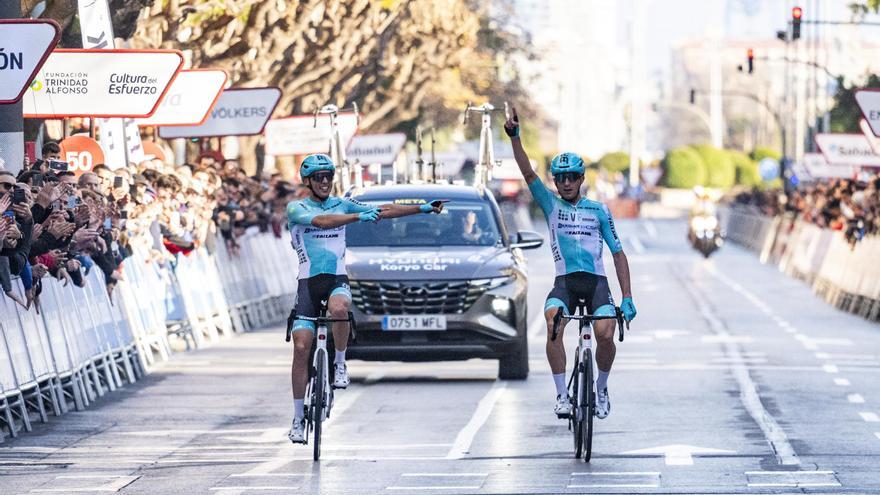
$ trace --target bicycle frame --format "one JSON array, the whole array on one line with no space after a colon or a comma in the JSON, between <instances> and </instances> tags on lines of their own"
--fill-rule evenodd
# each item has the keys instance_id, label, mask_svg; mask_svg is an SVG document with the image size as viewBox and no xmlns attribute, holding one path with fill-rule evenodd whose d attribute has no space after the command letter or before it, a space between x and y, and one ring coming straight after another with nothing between
<instances>
[{"instance_id":1,"label":"bicycle frame","mask_svg":"<svg viewBox=\"0 0 880 495\"><path fill-rule=\"evenodd\" d=\"M330 156L334 163L339 167L340 173L336 174L336 178L334 179L335 193L340 195L351 188L351 169L352 165L348 162L345 149L348 143L343 143L341 137L337 120L338 113L343 110L339 109L336 105L329 104L315 110L313 127L317 127L317 119L318 115L327 115L330 117L331 129L331 135L329 143ZM359 121L359 110L357 104L353 103L352 108ZM361 177L358 173L356 179L360 186Z\"/></svg>"},{"instance_id":2,"label":"bicycle frame","mask_svg":"<svg viewBox=\"0 0 880 495\"><path fill-rule=\"evenodd\" d=\"M465 108L463 123L467 125L469 118L469 112L477 112L481 114L481 127L479 151L479 158L475 172L475 184L485 186L492 179L491 170L497 163L495 159L493 143L493 136L491 126L491 113L496 110L492 104L486 103L480 106L474 106L469 102ZM504 105L505 116L509 117L509 107L506 101Z\"/></svg>"}]
</instances>

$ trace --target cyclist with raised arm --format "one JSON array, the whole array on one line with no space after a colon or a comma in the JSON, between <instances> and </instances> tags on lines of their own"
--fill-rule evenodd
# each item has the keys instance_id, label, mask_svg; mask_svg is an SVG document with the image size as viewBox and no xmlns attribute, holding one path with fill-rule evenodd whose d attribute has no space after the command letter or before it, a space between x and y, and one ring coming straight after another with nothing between
<instances>
[{"instance_id":1,"label":"cyclist with raised arm","mask_svg":"<svg viewBox=\"0 0 880 495\"><path fill-rule=\"evenodd\" d=\"M350 199L331 196L335 167L331 159L325 154L313 154L306 157L301 164L300 175L311 194L304 199L290 202L287 206L287 218L293 246L297 253L299 264L298 291L295 311L298 316L318 317L324 300L330 317L334 319L348 319L351 297L345 263L346 237L345 225L356 222L370 222L422 213L439 213L443 207L443 201L433 201L425 204L408 206L389 204L378 206L366 205ZM295 413L288 438L295 443L304 443L304 400L308 379L309 356L315 331L314 322L298 319L293 322L294 353L291 374ZM335 349L335 371L332 386L343 390L350 382L345 362L345 356L350 328L346 322L334 322L331 328Z\"/></svg>"},{"instance_id":2,"label":"cyclist with raised arm","mask_svg":"<svg viewBox=\"0 0 880 495\"><path fill-rule=\"evenodd\" d=\"M557 399L554 411L559 418L567 418L572 408L565 381L566 356L562 338L550 340L554 317L560 307L566 315L575 310L578 300L585 300L588 313L597 316L615 314L615 304L606 278L602 260L603 240L611 251L623 297L621 307L626 321L631 321L637 313L632 299L629 268L609 210L604 204L586 199L581 195L585 166L583 160L576 154L568 152L562 153L553 158L550 168L559 196L554 195L534 172L520 139L520 126L516 108L503 126L511 140L515 160L535 200L542 209L548 225L556 272L554 286L546 300L544 311L548 333L546 351L556 388ZM596 342L596 361L598 366L596 416L602 420L610 414L608 379L616 351L614 340L614 320L599 320L594 323ZM561 338L564 328L558 331Z\"/></svg>"}]
</instances>

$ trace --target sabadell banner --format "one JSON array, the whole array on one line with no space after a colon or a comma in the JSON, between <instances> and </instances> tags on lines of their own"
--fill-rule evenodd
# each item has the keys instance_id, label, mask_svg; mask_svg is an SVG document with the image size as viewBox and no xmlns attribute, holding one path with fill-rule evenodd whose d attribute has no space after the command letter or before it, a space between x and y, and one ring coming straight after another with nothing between
<instances>
[{"instance_id":1,"label":"sabadell banner","mask_svg":"<svg viewBox=\"0 0 880 495\"><path fill-rule=\"evenodd\" d=\"M23 97L23 112L25 117L39 118L86 117L121 117L138 118L151 116L183 64L183 55L177 50L59 50L52 52Z\"/></svg>"},{"instance_id":2,"label":"sabadell banner","mask_svg":"<svg viewBox=\"0 0 880 495\"><path fill-rule=\"evenodd\" d=\"M281 95L281 90L276 87L264 87L262 88L231 88L223 91L206 121L202 125L194 126L165 126L159 127L159 135L164 139L255 135L262 133L266 123L272 115Z\"/></svg>"},{"instance_id":3,"label":"sabadell banner","mask_svg":"<svg viewBox=\"0 0 880 495\"><path fill-rule=\"evenodd\" d=\"M880 156L876 155L869 142L863 134L816 134L815 140L821 152L825 157L827 162L833 164L860 166L880 166Z\"/></svg>"}]
</instances>

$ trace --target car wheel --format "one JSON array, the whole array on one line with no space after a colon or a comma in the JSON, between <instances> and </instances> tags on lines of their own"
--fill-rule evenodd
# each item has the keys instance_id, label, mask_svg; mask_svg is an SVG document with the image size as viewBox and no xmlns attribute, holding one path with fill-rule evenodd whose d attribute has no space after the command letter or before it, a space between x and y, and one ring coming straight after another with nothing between
<instances>
[{"instance_id":1,"label":"car wheel","mask_svg":"<svg viewBox=\"0 0 880 495\"><path fill-rule=\"evenodd\" d=\"M499 363L499 378L505 380L524 380L528 377L529 369L528 344L525 328L521 336L515 349L507 355L500 358Z\"/></svg>"}]
</instances>

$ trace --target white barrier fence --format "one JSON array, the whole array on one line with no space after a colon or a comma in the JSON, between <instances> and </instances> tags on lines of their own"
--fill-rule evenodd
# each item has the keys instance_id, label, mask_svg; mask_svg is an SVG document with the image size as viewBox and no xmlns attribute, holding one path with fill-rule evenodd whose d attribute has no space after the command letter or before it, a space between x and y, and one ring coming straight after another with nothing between
<instances>
[{"instance_id":1,"label":"white barrier fence","mask_svg":"<svg viewBox=\"0 0 880 495\"><path fill-rule=\"evenodd\" d=\"M267 233L240 237L240 250L230 254L220 242L213 256L201 248L177 259L173 264L154 261L147 250L138 248L123 264L123 277L109 296L103 275L96 266L84 277L85 287L65 286L48 276L42 280L41 311L25 310L6 297L0 297L0 425L0 442L6 432L15 437L20 430L31 431L34 418L46 423L49 413L58 416L72 409L83 410L97 398L143 376L155 362L167 359L170 354L169 335L183 337L187 348L200 347L224 337L284 320L295 298L297 260L288 242ZM19 279L13 281L14 290L24 299L24 289Z\"/></svg>"},{"instance_id":2,"label":"white barrier fence","mask_svg":"<svg viewBox=\"0 0 880 495\"><path fill-rule=\"evenodd\" d=\"M726 211L727 221L727 238L758 253L762 262L775 264L782 272L802 280L811 285L815 293L836 307L875 321L880 320L880 264L875 260L880 259L880 238L871 235L852 246L845 239L842 232L819 228L815 225L788 216L768 217L742 207L734 207Z\"/></svg>"}]
</instances>

